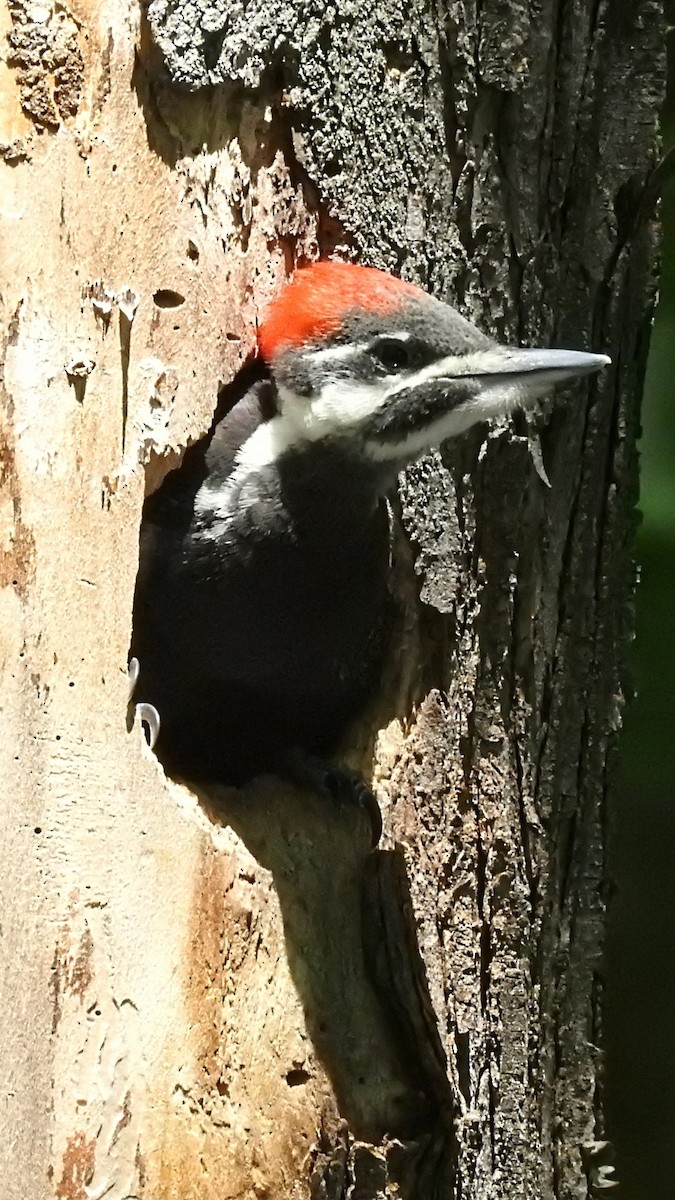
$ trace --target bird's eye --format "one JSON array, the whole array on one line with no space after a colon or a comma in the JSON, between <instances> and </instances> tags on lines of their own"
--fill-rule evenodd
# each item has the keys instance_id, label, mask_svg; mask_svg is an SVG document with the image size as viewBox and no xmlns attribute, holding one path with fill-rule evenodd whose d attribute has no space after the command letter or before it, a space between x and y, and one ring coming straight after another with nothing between
<instances>
[{"instance_id":1,"label":"bird's eye","mask_svg":"<svg viewBox=\"0 0 675 1200\"><path fill-rule=\"evenodd\" d=\"M375 358L389 371L397 371L405 369L409 365L410 359L409 349L405 341L394 338L386 338L376 342L372 348L372 352Z\"/></svg>"}]
</instances>

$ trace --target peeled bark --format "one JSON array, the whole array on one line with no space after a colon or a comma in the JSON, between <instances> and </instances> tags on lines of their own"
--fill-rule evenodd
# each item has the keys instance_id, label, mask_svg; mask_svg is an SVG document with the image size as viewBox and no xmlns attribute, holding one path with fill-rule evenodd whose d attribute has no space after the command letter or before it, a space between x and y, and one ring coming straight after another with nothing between
<instances>
[{"instance_id":1,"label":"peeled bark","mask_svg":"<svg viewBox=\"0 0 675 1200\"><path fill-rule=\"evenodd\" d=\"M2 847L3 1177L7 1198L383 1198L554 1198L598 1195L610 1178L602 1110L601 961L607 883L605 849L630 613L638 412L653 299L657 242L651 182L664 69L661 6L653 0L582 0L531 7L517 0L340 6L153 0L142 15L130 0L11 1L5 16L0 137L3 238L0 266L3 354L1 607L4 813ZM409 469L394 500L396 617L385 675L344 756L371 777L385 815L385 848L369 855L366 821L274 779L208 796L167 780L126 713L126 668L143 497L209 425L219 386L232 378L254 344L256 318L293 264L336 252L402 273L452 303L499 339L607 351L614 367L547 405L539 417L473 433Z\"/></svg>"}]
</instances>

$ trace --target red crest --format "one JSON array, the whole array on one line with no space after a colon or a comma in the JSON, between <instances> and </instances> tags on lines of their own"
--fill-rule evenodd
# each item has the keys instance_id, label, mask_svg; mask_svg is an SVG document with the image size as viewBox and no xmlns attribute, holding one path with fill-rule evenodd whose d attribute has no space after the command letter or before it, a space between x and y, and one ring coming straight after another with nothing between
<instances>
[{"instance_id":1,"label":"red crest","mask_svg":"<svg viewBox=\"0 0 675 1200\"><path fill-rule=\"evenodd\" d=\"M298 270L294 278L271 304L258 331L258 344L261 355L268 362L285 349L321 339L337 331L348 313L355 310L382 313L394 312L408 297L424 295L417 287L377 269L338 261L323 261Z\"/></svg>"}]
</instances>

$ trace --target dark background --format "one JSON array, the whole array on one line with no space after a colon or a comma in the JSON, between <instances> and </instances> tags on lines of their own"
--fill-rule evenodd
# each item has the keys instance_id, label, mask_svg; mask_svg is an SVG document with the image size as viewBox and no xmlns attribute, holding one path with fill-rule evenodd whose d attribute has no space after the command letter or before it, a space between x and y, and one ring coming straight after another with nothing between
<instances>
[{"instance_id":1,"label":"dark background","mask_svg":"<svg viewBox=\"0 0 675 1200\"><path fill-rule=\"evenodd\" d=\"M637 634L630 658L635 698L627 707L622 745L622 761L609 868L617 888L611 901L606 980L606 1110L609 1136L616 1144L620 1200L675 1200L675 782L675 621L675 166L662 193L663 255L660 298L653 331L643 410L641 452L641 523L635 552L642 576L636 598ZM664 151L675 144L675 32L669 32L669 78L663 130ZM675 2L664 5L669 25L675 24Z\"/></svg>"}]
</instances>

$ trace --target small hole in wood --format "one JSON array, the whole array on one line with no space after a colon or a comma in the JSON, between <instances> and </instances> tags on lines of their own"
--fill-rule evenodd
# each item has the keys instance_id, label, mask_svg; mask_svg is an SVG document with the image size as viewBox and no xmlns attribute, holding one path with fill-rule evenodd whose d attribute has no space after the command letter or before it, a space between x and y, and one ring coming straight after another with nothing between
<instances>
[{"instance_id":1,"label":"small hole in wood","mask_svg":"<svg viewBox=\"0 0 675 1200\"><path fill-rule=\"evenodd\" d=\"M154 303L158 308L167 309L181 307L185 302L185 297L177 291L170 289L158 289L153 296Z\"/></svg>"},{"instance_id":2,"label":"small hole in wood","mask_svg":"<svg viewBox=\"0 0 675 1200\"><path fill-rule=\"evenodd\" d=\"M301 1069L293 1069L286 1073L286 1081L289 1087L299 1086L307 1083L310 1077L308 1071Z\"/></svg>"}]
</instances>

